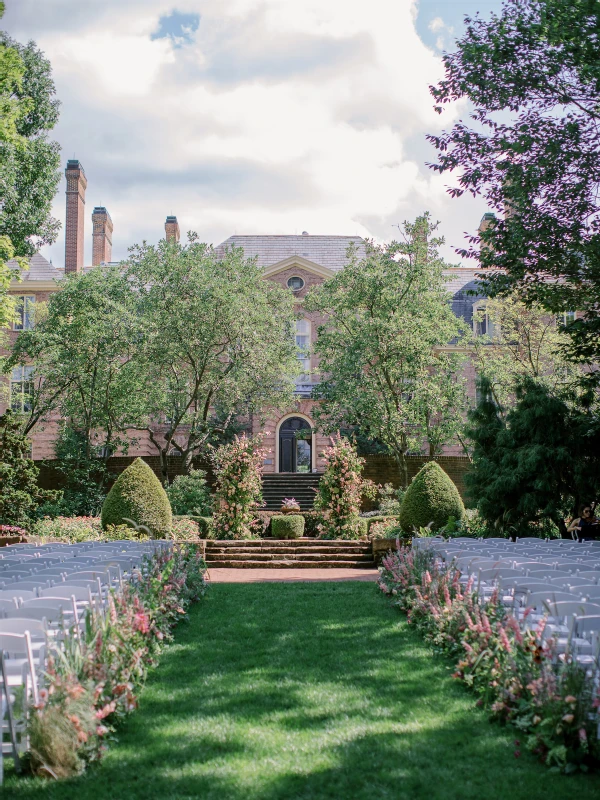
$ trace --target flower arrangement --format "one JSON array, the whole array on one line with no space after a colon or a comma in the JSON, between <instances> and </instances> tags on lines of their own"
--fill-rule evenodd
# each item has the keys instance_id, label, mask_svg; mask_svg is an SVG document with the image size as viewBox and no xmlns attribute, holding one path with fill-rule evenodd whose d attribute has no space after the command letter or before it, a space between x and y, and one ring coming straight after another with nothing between
<instances>
[{"instance_id":1,"label":"flower arrangement","mask_svg":"<svg viewBox=\"0 0 600 800\"><path fill-rule=\"evenodd\" d=\"M361 477L364 460L358 456L355 446L347 439L338 436L331 439L331 446L327 448L323 454L327 465L319 484L315 507L321 514L321 522L319 526L319 533L322 538L331 539L360 539L364 530L360 517L361 498L366 495L374 496L376 490L375 485Z\"/></svg>"},{"instance_id":2,"label":"flower arrangement","mask_svg":"<svg viewBox=\"0 0 600 800\"><path fill-rule=\"evenodd\" d=\"M13 525L0 525L0 537L24 537L28 535L28 531L23 528L19 526Z\"/></svg>"},{"instance_id":3,"label":"flower arrangement","mask_svg":"<svg viewBox=\"0 0 600 800\"><path fill-rule=\"evenodd\" d=\"M84 632L79 636L66 636L48 658L46 684L30 717L30 750L32 771L55 777L66 777L83 771L87 764L102 757L119 721L137 707L137 695L144 682L149 666L155 663L165 643L171 639L173 629L191 603L202 597L206 590L204 578L206 567L199 548L192 546L178 547L172 552L161 552L146 560L140 573L120 591L110 596L106 615L88 610Z\"/></svg>"},{"instance_id":4,"label":"flower arrangement","mask_svg":"<svg viewBox=\"0 0 600 800\"><path fill-rule=\"evenodd\" d=\"M254 514L262 504L262 484L261 479L264 459L268 452L260 446L262 436L248 437L243 435L235 438L233 442L220 446L212 456L216 475L216 482L213 501L213 523L216 539L240 539L257 538L260 525Z\"/></svg>"},{"instance_id":5,"label":"flower arrangement","mask_svg":"<svg viewBox=\"0 0 600 800\"><path fill-rule=\"evenodd\" d=\"M401 548L384 558L378 585L408 616L409 621L438 649L459 660L453 677L461 680L479 695L478 704L488 709L494 718L514 724L526 738L526 746L548 765L568 772L600 762L598 727L600 723L600 691L586 676L585 670L570 658L557 658L553 639L544 637L546 622L545 618L534 628L522 628L494 594L483 603L474 591L470 580L465 586L460 581L460 572L455 568L441 569L431 549L412 550Z\"/></svg>"},{"instance_id":6,"label":"flower arrangement","mask_svg":"<svg viewBox=\"0 0 600 800\"><path fill-rule=\"evenodd\" d=\"M282 502L281 509L283 511L289 511L287 510L293 511L300 510L300 506L298 502L295 498L284 498Z\"/></svg>"}]
</instances>

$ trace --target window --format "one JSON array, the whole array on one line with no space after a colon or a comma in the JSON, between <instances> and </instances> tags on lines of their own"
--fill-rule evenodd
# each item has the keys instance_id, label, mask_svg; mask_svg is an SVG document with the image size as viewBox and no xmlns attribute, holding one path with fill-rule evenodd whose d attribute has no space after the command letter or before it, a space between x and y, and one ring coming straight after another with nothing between
<instances>
[{"instance_id":1,"label":"window","mask_svg":"<svg viewBox=\"0 0 600 800\"><path fill-rule=\"evenodd\" d=\"M557 322L559 325L566 326L575 321L576 317L576 311L564 311L557 315Z\"/></svg>"},{"instance_id":2,"label":"window","mask_svg":"<svg viewBox=\"0 0 600 800\"><path fill-rule=\"evenodd\" d=\"M13 325L13 329L17 331L33 329L34 325L35 295L24 295L16 297L15 319Z\"/></svg>"},{"instance_id":3,"label":"window","mask_svg":"<svg viewBox=\"0 0 600 800\"><path fill-rule=\"evenodd\" d=\"M297 292L303 288L305 284L304 280L298 276L294 276L288 279L287 285L292 291Z\"/></svg>"},{"instance_id":4,"label":"window","mask_svg":"<svg viewBox=\"0 0 600 800\"><path fill-rule=\"evenodd\" d=\"M296 320L296 343L298 350L298 358L302 368L303 374L296 378L296 383L307 383L311 380L309 375L311 366L309 350L310 344L311 324L309 320L303 319Z\"/></svg>"},{"instance_id":5,"label":"window","mask_svg":"<svg viewBox=\"0 0 600 800\"><path fill-rule=\"evenodd\" d=\"M500 338L500 326L492 321L489 314L485 303L481 303L473 307L473 328L474 332L477 337L485 336L496 340Z\"/></svg>"},{"instance_id":6,"label":"window","mask_svg":"<svg viewBox=\"0 0 600 800\"><path fill-rule=\"evenodd\" d=\"M32 409L33 384L33 379L34 367L30 366L21 366L13 369L11 376L10 387L10 406L13 411L17 413L28 413Z\"/></svg>"}]
</instances>

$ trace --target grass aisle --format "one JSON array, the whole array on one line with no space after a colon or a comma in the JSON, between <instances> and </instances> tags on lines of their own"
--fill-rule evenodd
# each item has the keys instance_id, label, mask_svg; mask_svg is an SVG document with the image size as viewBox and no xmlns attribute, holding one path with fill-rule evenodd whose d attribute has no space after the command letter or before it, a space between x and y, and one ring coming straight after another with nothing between
<instances>
[{"instance_id":1,"label":"grass aisle","mask_svg":"<svg viewBox=\"0 0 600 800\"><path fill-rule=\"evenodd\" d=\"M485 715L474 708L474 697L451 679L448 661L433 655L372 584L365 583L217 584L192 612L191 623L178 629L175 644L165 652L142 695L141 709L131 717L104 763L81 778L60 784L9 780L2 797L62 800L181 800L189 798L208 800L302 800L328 798L339 800L386 798L413 800L556 800L573 797L582 800L600 797L600 779L586 776L564 777L550 773L529 755L514 758L514 732L489 723Z\"/></svg>"}]
</instances>

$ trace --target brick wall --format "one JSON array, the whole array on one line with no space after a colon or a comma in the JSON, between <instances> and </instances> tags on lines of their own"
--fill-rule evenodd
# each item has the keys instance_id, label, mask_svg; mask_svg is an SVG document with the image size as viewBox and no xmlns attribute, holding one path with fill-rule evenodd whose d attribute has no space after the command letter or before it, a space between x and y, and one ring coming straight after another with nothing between
<instances>
[{"instance_id":1,"label":"brick wall","mask_svg":"<svg viewBox=\"0 0 600 800\"><path fill-rule=\"evenodd\" d=\"M364 457L366 462L364 467L363 476L379 484L391 483L395 488L401 485L400 474L395 460L392 456L384 455L368 455ZM464 501L466 493L464 477L469 468L469 460L463 456L439 456L436 461L455 483ZM413 478L424 464L431 458L419 456L408 456L407 460L408 464L409 480Z\"/></svg>"}]
</instances>

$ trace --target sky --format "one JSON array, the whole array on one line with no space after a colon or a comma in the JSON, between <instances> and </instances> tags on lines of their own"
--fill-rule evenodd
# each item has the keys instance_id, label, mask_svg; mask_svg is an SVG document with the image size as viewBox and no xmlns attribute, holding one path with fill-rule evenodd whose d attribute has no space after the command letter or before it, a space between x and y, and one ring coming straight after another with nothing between
<instances>
[{"instance_id":1,"label":"sky","mask_svg":"<svg viewBox=\"0 0 600 800\"><path fill-rule=\"evenodd\" d=\"M500 0L144 0L9 0L2 27L21 43L33 39L50 60L61 106L60 122L51 134L61 144L63 168L69 158L79 158L87 177L85 262L91 264L93 206L106 205L114 223L112 260L125 259L129 245L144 240L153 243L163 236L166 215L177 215L182 233L195 230L203 241L218 244L232 234L320 234L359 235L386 242L398 235L398 225L428 209L447 241L442 253L449 261L458 262L453 248L463 245L465 232L473 232L487 209L481 199L451 199L445 190L452 179L434 174L426 165L436 154L424 138L469 115L464 103L448 108L442 116L435 114L428 86L443 77L442 55L462 32L464 14L487 16L501 6ZM42 252L60 267L64 262L64 233ZM64 224L64 176L54 203L54 215Z\"/></svg>"}]
</instances>

